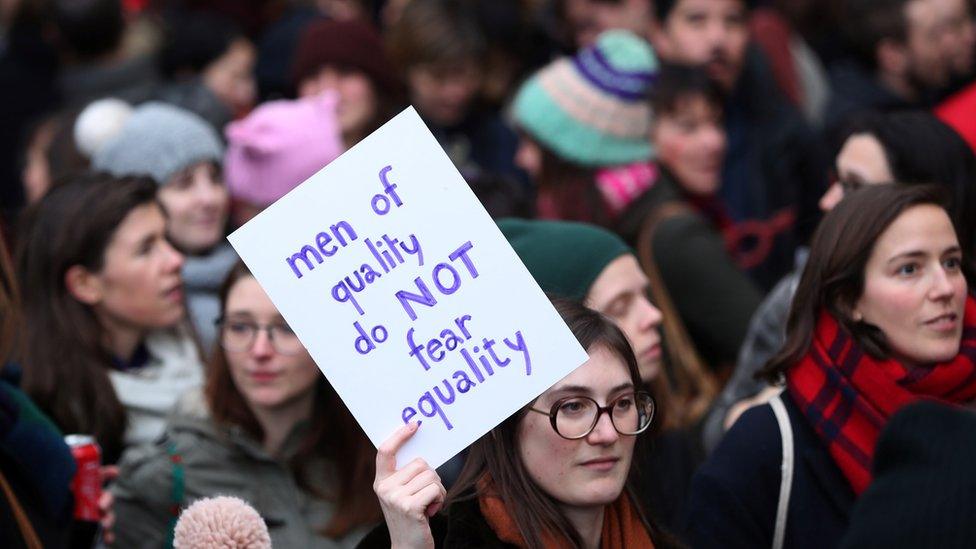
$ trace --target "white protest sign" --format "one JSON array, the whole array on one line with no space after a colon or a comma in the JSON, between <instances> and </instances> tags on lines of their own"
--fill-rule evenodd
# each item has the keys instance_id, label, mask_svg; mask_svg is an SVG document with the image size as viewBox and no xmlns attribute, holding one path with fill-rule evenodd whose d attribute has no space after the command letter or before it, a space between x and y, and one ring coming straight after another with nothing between
<instances>
[{"instance_id":1,"label":"white protest sign","mask_svg":"<svg viewBox=\"0 0 976 549\"><path fill-rule=\"evenodd\" d=\"M402 464L420 455L436 468L584 362L587 356L416 112L410 107L231 235L229 239L375 445L379 445L406 421L421 421L420 429L397 456Z\"/></svg>"}]
</instances>

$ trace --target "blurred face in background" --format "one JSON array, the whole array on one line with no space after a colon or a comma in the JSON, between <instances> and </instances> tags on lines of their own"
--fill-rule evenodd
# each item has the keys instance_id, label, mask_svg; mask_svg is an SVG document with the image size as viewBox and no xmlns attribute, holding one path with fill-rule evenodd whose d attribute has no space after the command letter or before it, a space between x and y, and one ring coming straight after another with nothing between
<instances>
[{"instance_id":1,"label":"blurred face in background","mask_svg":"<svg viewBox=\"0 0 976 549\"><path fill-rule=\"evenodd\" d=\"M222 326L221 341L235 386L252 409L264 411L276 411L294 406L311 408L315 387L321 375L317 366L254 277L246 275L237 281L227 295ZM269 326L274 336L269 335ZM252 336L250 345L245 345Z\"/></svg>"},{"instance_id":2,"label":"blurred face in background","mask_svg":"<svg viewBox=\"0 0 976 549\"><path fill-rule=\"evenodd\" d=\"M657 149L659 162L674 175L678 183L685 191L694 195L707 196L715 194L718 190L721 182L722 168L726 146L726 136L720 108L708 102L702 95L692 95L681 99L676 103L673 112L656 113L651 139Z\"/></svg>"},{"instance_id":3,"label":"blurred face in background","mask_svg":"<svg viewBox=\"0 0 976 549\"><path fill-rule=\"evenodd\" d=\"M224 54L205 68L202 75L205 84L230 110L235 117L244 115L254 106L256 99L256 82L254 74L254 70L256 59L256 51L253 45L247 39L241 38L234 41Z\"/></svg>"},{"instance_id":4,"label":"blurred face in background","mask_svg":"<svg viewBox=\"0 0 976 549\"><path fill-rule=\"evenodd\" d=\"M92 307L101 324L110 335L125 333L143 333L152 329L171 327L184 317L182 282L180 272L183 262L183 256L171 246L165 235L166 219L161 208L155 203L148 203L132 209L119 225L105 249L102 267L98 272L90 272L79 266L70 267L68 278L73 281L70 288L76 299Z\"/></svg>"},{"instance_id":5,"label":"blurred face in background","mask_svg":"<svg viewBox=\"0 0 976 549\"><path fill-rule=\"evenodd\" d=\"M654 47L662 58L673 63L704 66L708 73L728 92L733 89L741 72L748 42L747 14L744 0L678 0L666 20L660 22L660 26L652 36Z\"/></svg>"},{"instance_id":6,"label":"blurred face in background","mask_svg":"<svg viewBox=\"0 0 976 549\"><path fill-rule=\"evenodd\" d=\"M337 116L344 142L347 148L355 144L369 133L371 125L378 115L378 101L376 91L371 80L364 72L352 68L327 65L320 69L314 76L304 79L299 85L299 97L315 96L329 89L338 93Z\"/></svg>"},{"instance_id":7,"label":"blurred face in background","mask_svg":"<svg viewBox=\"0 0 976 549\"><path fill-rule=\"evenodd\" d=\"M928 0L930 8L935 14L939 30L939 41L949 65L952 76L957 77L970 76L974 68L974 56L976 56L976 26L971 9L966 0Z\"/></svg>"},{"instance_id":8,"label":"blurred face in background","mask_svg":"<svg viewBox=\"0 0 976 549\"><path fill-rule=\"evenodd\" d=\"M629 340L637 360L642 380L648 383L659 375L662 363L662 337L660 332L663 315L648 299L649 282L634 256L628 253L613 260L603 269L591 286L586 297L586 304L611 319Z\"/></svg>"},{"instance_id":9,"label":"blurred face in background","mask_svg":"<svg viewBox=\"0 0 976 549\"><path fill-rule=\"evenodd\" d=\"M891 172L885 151L879 140L871 134L863 133L850 136L845 142L835 161L836 179L820 199L819 206L825 212L830 210L834 207L843 199L845 192L849 192L864 185L894 182L894 177Z\"/></svg>"},{"instance_id":10,"label":"blurred face in background","mask_svg":"<svg viewBox=\"0 0 976 549\"><path fill-rule=\"evenodd\" d=\"M410 68L407 72L407 80L411 101L423 117L434 124L446 127L457 125L464 120L481 87L482 74L475 61L470 61L441 65L422 64Z\"/></svg>"},{"instance_id":11,"label":"blurred face in background","mask_svg":"<svg viewBox=\"0 0 976 549\"><path fill-rule=\"evenodd\" d=\"M158 197L168 216L168 234L174 245L187 254L201 254L207 252L222 241L228 216L230 200L228 190L223 181L219 166L212 162L201 162L188 167L171 177L169 181L161 187Z\"/></svg>"},{"instance_id":12,"label":"blurred face in background","mask_svg":"<svg viewBox=\"0 0 976 549\"><path fill-rule=\"evenodd\" d=\"M932 4L933 0L913 0L905 5L905 13L908 30L905 46L906 59L900 68L903 76L914 89L937 89L947 84L950 77L950 54L946 51L942 39L947 28Z\"/></svg>"}]
</instances>

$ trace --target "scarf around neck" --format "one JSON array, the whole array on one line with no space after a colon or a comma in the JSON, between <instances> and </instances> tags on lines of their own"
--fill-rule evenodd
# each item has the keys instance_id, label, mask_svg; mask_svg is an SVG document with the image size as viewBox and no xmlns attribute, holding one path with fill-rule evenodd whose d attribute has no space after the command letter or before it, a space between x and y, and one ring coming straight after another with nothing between
<instances>
[{"instance_id":1,"label":"scarf around neck","mask_svg":"<svg viewBox=\"0 0 976 549\"><path fill-rule=\"evenodd\" d=\"M648 531L625 490L616 501L605 507L600 545L601 549L653 549L654 545ZM486 521L501 541L524 548L528 546L508 508L495 489L491 476L487 473L478 481L479 507ZM573 548L568 539L562 538L551 532L545 532L542 537L544 546L548 549L566 549Z\"/></svg>"},{"instance_id":2,"label":"scarf around neck","mask_svg":"<svg viewBox=\"0 0 976 549\"><path fill-rule=\"evenodd\" d=\"M871 468L874 450L880 432L890 417L903 406L924 399L951 404L962 404L976 399L976 301L970 296L965 303L962 338L959 352L951 361L910 369L894 359L878 360L868 356L847 331L827 312L821 312L810 349L804 358L787 372L787 389L824 444L856 494L860 495L871 481Z\"/></svg>"}]
</instances>

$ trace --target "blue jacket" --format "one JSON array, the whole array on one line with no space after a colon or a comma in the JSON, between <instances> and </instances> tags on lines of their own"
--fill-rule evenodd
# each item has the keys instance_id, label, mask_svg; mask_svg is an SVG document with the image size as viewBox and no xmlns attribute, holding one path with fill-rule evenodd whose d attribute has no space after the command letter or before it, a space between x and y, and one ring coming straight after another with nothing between
<instances>
[{"instance_id":1,"label":"blue jacket","mask_svg":"<svg viewBox=\"0 0 976 549\"><path fill-rule=\"evenodd\" d=\"M714 452L693 478L686 516L687 541L695 548L740 548L759 549L771 547L781 480L782 448L780 431L772 409L768 404L746 411L729 431ZM823 444L787 392L782 395L794 433L795 467L788 513L784 547L824 549L837 546L846 530L855 498L855 494Z\"/></svg>"}]
</instances>

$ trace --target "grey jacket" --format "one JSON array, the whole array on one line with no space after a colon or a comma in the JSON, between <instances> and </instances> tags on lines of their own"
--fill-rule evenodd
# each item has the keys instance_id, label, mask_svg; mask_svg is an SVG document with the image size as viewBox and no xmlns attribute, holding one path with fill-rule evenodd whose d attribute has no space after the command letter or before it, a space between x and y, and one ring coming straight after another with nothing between
<instances>
[{"instance_id":1,"label":"grey jacket","mask_svg":"<svg viewBox=\"0 0 976 549\"><path fill-rule=\"evenodd\" d=\"M253 506L266 521L275 548L353 548L374 524L361 528L337 540L318 535L317 531L325 526L333 514L334 506L331 502L316 498L298 487L291 474L282 463L297 450L304 429L300 425L285 439L283 455L276 459L265 452L259 443L241 431L221 429L210 420L201 395L197 392L183 399L170 419L162 438L154 444L131 448L122 457L118 480L112 489L115 499L117 547L166 548L173 523L173 505L186 507L197 499L219 495L230 495L242 498ZM174 496L174 455L182 462L183 494L178 502ZM332 475L328 463L322 463L322 477L315 483L327 493Z\"/></svg>"}]
</instances>

